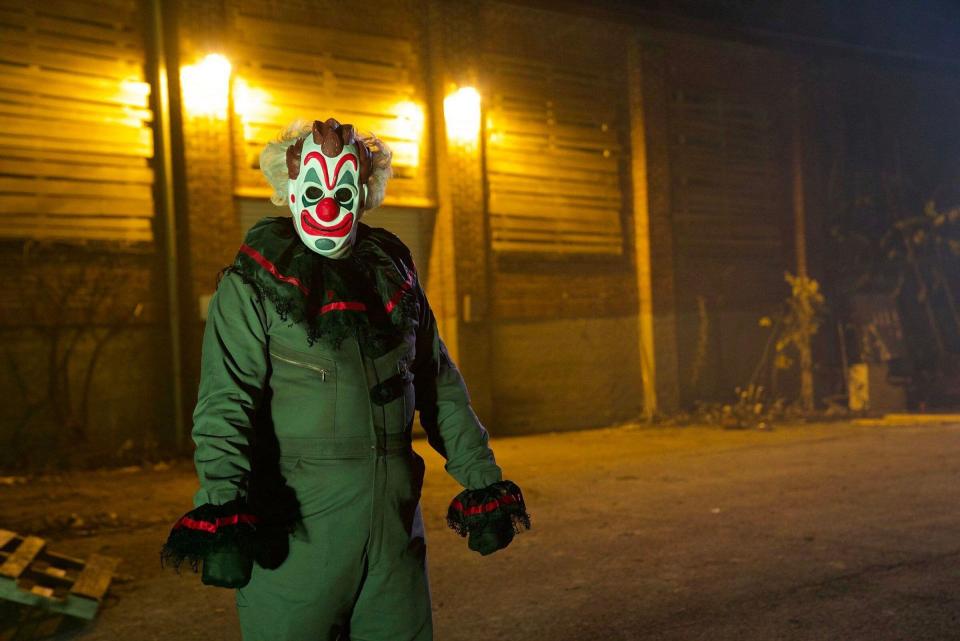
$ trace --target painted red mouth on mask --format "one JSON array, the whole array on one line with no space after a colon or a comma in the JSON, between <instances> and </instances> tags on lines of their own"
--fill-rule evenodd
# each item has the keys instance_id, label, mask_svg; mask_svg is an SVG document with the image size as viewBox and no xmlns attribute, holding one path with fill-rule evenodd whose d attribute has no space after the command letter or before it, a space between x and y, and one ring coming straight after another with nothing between
<instances>
[{"instance_id":1,"label":"painted red mouth on mask","mask_svg":"<svg viewBox=\"0 0 960 641\"><path fill-rule=\"evenodd\" d=\"M342 237L347 235L350 231L353 225L353 221L354 217L352 213L347 213L342 222L336 225L328 227L317 224L305 209L301 211L301 226L304 231L310 235L330 237Z\"/></svg>"}]
</instances>

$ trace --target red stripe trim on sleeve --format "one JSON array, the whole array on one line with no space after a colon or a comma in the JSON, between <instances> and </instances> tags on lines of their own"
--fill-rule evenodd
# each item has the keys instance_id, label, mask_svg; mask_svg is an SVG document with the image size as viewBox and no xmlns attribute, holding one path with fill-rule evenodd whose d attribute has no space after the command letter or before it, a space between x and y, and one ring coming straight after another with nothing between
<instances>
[{"instance_id":1,"label":"red stripe trim on sleeve","mask_svg":"<svg viewBox=\"0 0 960 641\"><path fill-rule=\"evenodd\" d=\"M239 250L248 255L272 275L279 280L295 286L305 295L309 295L309 288L303 285L300 280L295 277L285 275L279 272L275 265L256 250L248 245L242 244Z\"/></svg>"},{"instance_id":2,"label":"red stripe trim on sleeve","mask_svg":"<svg viewBox=\"0 0 960 641\"><path fill-rule=\"evenodd\" d=\"M465 508L459 500L453 502L452 507L468 516L494 511L502 505L517 503L519 499L514 495L508 494L490 501L486 503Z\"/></svg>"},{"instance_id":3,"label":"red stripe trim on sleeve","mask_svg":"<svg viewBox=\"0 0 960 641\"><path fill-rule=\"evenodd\" d=\"M206 521L193 519L187 516L183 516L174 524L173 529L184 527L191 529L205 531L209 533L215 533L219 527L229 525L236 525L240 523L245 523L252 524L257 522L256 516L249 514L235 514L225 517L220 517L213 521Z\"/></svg>"},{"instance_id":4,"label":"red stripe trim on sleeve","mask_svg":"<svg viewBox=\"0 0 960 641\"><path fill-rule=\"evenodd\" d=\"M400 301L405 293L413 286L413 274L408 274L407 279L398 290L385 305L386 312L390 314Z\"/></svg>"},{"instance_id":5,"label":"red stripe trim on sleeve","mask_svg":"<svg viewBox=\"0 0 960 641\"><path fill-rule=\"evenodd\" d=\"M344 310L349 311L366 311L366 305L361 302L344 302L335 302L329 303L321 307L320 314L323 314L332 311L340 311Z\"/></svg>"}]
</instances>

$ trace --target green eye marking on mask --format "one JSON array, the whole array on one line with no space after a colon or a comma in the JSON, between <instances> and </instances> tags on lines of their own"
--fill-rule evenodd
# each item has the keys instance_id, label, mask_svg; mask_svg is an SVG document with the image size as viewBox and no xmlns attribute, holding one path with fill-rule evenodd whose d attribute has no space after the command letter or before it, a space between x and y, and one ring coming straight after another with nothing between
<instances>
[{"instance_id":1,"label":"green eye marking on mask","mask_svg":"<svg viewBox=\"0 0 960 641\"><path fill-rule=\"evenodd\" d=\"M314 244L317 249L323 251L327 251L332 249L335 247L336 243L332 240L328 238L320 238L315 240Z\"/></svg>"},{"instance_id":2,"label":"green eye marking on mask","mask_svg":"<svg viewBox=\"0 0 960 641\"><path fill-rule=\"evenodd\" d=\"M356 183L356 179L355 175L350 171L346 171L339 179L336 186L345 185L353 185Z\"/></svg>"},{"instance_id":3,"label":"green eye marking on mask","mask_svg":"<svg viewBox=\"0 0 960 641\"><path fill-rule=\"evenodd\" d=\"M310 167L308 170L304 180L305 183L309 183L322 184L322 182L319 175L314 167Z\"/></svg>"}]
</instances>

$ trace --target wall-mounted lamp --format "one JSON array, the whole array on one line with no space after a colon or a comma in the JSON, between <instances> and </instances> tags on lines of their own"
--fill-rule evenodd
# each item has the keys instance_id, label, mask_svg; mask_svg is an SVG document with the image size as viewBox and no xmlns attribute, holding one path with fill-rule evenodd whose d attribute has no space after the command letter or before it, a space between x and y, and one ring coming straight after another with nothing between
<instances>
[{"instance_id":1,"label":"wall-mounted lamp","mask_svg":"<svg viewBox=\"0 0 960 641\"><path fill-rule=\"evenodd\" d=\"M181 67L181 92L185 108L190 115L226 118L229 99L231 64L227 58L220 54L209 54L196 64Z\"/></svg>"},{"instance_id":2,"label":"wall-mounted lamp","mask_svg":"<svg viewBox=\"0 0 960 641\"><path fill-rule=\"evenodd\" d=\"M474 87L464 86L446 96L444 100L444 113L447 135L450 140L465 144L476 143L479 137L481 122L481 98L479 93Z\"/></svg>"}]
</instances>

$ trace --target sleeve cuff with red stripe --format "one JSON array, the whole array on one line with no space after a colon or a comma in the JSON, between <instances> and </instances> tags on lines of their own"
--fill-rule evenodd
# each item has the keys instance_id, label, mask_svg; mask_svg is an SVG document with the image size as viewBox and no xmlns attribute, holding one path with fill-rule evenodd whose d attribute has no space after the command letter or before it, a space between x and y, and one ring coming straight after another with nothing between
<instances>
[{"instance_id":1,"label":"sleeve cuff with red stripe","mask_svg":"<svg viewBox=\"0 0 960 641\"><path fill-rule=\"evenodd\" d=\"M508 480L502 480L481 489L465 490L455 497L449 507L447 515L447 525L462 537L480 533L492 526L510 524L514 532L518 533L523 529L531 529L530 520L521 490L516 484Z\"/></svg>"},{"instance_id":2,"label":"sleeve cuff with red stripe","mask_svg":"<svg viewBox=\"0 0 960 641\"><path fill-rule=\"evenodd\" d=\"M185 560L190 564L194 572L199 571L200 563L211 552L223 551L227 549L236 549L252 555L255 550L255 535L258 518L248 507L245 500L239 496L221 505L204 504L186 513L175 522L161 551L161 567L170 564L178 570Z\"/></svg>"}]
</instances>

